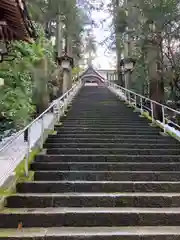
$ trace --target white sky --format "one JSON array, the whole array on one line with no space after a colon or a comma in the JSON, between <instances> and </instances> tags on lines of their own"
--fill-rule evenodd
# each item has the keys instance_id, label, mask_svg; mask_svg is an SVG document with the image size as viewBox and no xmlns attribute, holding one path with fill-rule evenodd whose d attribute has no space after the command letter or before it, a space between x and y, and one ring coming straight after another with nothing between
<instances>
[{"instance_id":1,"label":"white sky","mask_svg":"<svg viewBox=\"0 0 180 240\"><path fill-rule=\"evenodd\" d=\"M110 35L110 32L108 26L110 22L111 24L111 18L108 12L106 12L102 10L103 11L96 12L98 11L94 11L92 14L92 18L100 25L98 28L94 28L94 33L97 43L97 50L96 57L93 62L93 65L94 63L95 67L105 69L115 68L115 53L106 51L107 50L106 45L99 44ZM106 18L106 22L102 25L105 25L103 26L99 23ZM104 0L104 3L106 4L110 1L108 0Z\"/></svg>"}]
</instances>

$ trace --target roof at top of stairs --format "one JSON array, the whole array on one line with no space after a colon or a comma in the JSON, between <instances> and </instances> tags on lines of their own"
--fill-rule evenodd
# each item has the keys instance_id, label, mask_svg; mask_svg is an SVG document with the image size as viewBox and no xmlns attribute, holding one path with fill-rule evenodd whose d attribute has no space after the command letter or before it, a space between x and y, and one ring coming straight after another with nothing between
<instances>
[{"instance_id":1,"label":"roof at top of stairs","mask_svg":"<svg viewBox=\"0 0 180 240\"><path fill-rule=\"evenodd\" d=\"M97 70L94 70L96 69L92 66L90 66L86 69L88 70L85 70L83 74L82 73L81 78L92 76L99 78L103 83L105 79L104 78L101 74L99 74Z\"/></svg>"}]
</instances>

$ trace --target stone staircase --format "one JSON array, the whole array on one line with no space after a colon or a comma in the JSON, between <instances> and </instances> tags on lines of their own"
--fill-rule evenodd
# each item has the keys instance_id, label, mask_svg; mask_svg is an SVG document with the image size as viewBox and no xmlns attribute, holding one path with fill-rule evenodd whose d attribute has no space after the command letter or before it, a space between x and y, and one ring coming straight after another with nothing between
<instances>
[{"instance_id":1,"label":"stone staircase","mask_svg":"<svg viewBox=\"0 0 180 240\"><path fill-rule=\"evenodd\" d=\"M69 240L81 239L96 240L126 239L131 240L169 240L180 239L180 154L179 143L168 136L162 137L158 128L152 128L144 118L140 118L133 110L122 103L105 87L83 87L73 104L64 121L62 126L58 125L54 128L58 134L50 136L44 145L48 153L37 156L30 169L35 172L34 181L17 184L17 193L7 198L7 206L0 214L0 239L21 239L25 240L36 239L43 239L52 240L56 239ZM18 229L18 225L23 227Z\"/></svg>"}]
</instances>

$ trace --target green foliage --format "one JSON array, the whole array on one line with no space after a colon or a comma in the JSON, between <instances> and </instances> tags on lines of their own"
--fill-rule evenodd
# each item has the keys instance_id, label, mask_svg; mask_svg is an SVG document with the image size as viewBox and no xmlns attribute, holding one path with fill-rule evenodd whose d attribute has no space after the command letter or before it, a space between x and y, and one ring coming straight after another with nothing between
<instances>
[{"instance_id":1,"label":"green foliage","mask_svg":"<svg viewBox=\"0 0 180 240\"><path fill-rule=\"evenodd\" d=\"M57 14L61 14L64 18L64 26L65 24L64 33L63 32L65 40L70 39L71 41L71 45L73 57L78 61L80 57L81 51L81 47L82 33L86 24L91 24L91 18L89 13L90 9L89 7L94 5L91 0L80 1L72 0L69 1L65 0L58 1L60 0L27 0L32 19L33 19L37 22L42 24L47 27L48 36L55 34L56 30L56 22Z\"/></svg>"},{"instance_id":2,"label":"green foliage","mask_svg":"<svg viewBox=\"0 0 180 240\"><path fill-rule=\"evenodd\" d=\"M32 84L30 71L28 66L30 62L27 57L23 57L22 53L18 52L19 49L23 49L22 51L28 54L28 50L29 46L23 43L15 43L13 47L13 53L18 57L14 61L10 62L5 62L0 65L0 77L5 79L5 86L1 88L0 95L0 103L1 101L0 110L1 114L7 118L12 119L16 124L20 126L25 124L25 122L33 111L32 100L31 96L32 94Z\"/></svg>"},{"instance_id":3,"label":"green foliage","mask_svg":"<svg viewBox=\"0 0 180 240\"><path fill-rule=\"evenodd\" d=\"M36 85L33 78L33 73L38 66L39 63L44 57L48 59L48 78L52 72L55 66L53 59L53 49L50 42L46 39L44 35L42 30L37 28L39 35L39 39L35 43L29 44L22 42L17 42L13 43L12 48L12 52L16 57L15 61L9 62L3 62L0 66L0 77L5 79L5 84L2 88L0 92L0 101L1 103L0 108L0 112L4 117L8 119L12 119L18 129L23 126L31 119L32 114L35 110L32 99L34 86Z\"/></svg>"},{"instance_id":4,"label":"green foliage","mask_svg":"<svg viewBox=\"0 0 180 240\"><path fill-rule=\"evenodd\" d=\"M75 81L75 79L82 71L82 69L78 66L77 66L73 68L72 72L72 76L74 79Z\"/></svg>"},{"instance_id":5,"label":"green foliage","mask_svg":"<svg viewBox=\"0 0 180 240\"><path fill-rule=\"evenodd\" d=\"M118 1L111 0L111 4L113 8L114 31L116 44L116 50L117 56L126 56L135 57L136 63L129 86L137 92L147 96L153 92L151 87L154 86L152 82L156 79L157 85L161 78L163 82L161 90L156 91L156 100L161 101L169 97L177 102L179 99L180 93L180 89L177 83L180 78L180 69L179 65L180 57L179 39L180 29L180 14L179 1L173 0L144 0ZM150 61L153 53L157 52L156 59ZM119 48L121 39L123 42L123 48ZM129 45L128 45L126 36L128 36ZM172 94L169 94L168 91L172 91ZM162 92L164 87L166 91ZM148 91L150 87L152 91Z\"/></svg>"}]
</instances>

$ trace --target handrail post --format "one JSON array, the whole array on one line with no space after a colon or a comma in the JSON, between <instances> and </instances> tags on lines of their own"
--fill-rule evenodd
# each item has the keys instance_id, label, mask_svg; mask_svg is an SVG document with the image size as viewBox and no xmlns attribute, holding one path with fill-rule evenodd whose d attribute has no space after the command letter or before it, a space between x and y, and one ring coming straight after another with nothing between
<instances>
[{"instance_id":1,"label":"handrail post","mask_svg":"<svg viewBox=\"0 0 180 240\"><path fill-rule=\"evenodd\" d=\"M143 113L143 101L141 96L140 99L140 104L141 112L141 116Z\"/></svg>"},{"instance_id":2,"label":"handrail post","mask_svg":"<svg viewBox=\"0 0 180 240\"><path fill-rule=\"evenodd\" d=\"M60 113L61 109L60 111L60 100L58 98L57 102L57 106L58 110L57 115L57 120L59 123L60 117L61 111Z\"/></svg>"},{"instance_id":3,"label":"handrail post","mask_svg":"<svg viewBox=\"0 0 180 240\"><path fill-rule=\"evenodd\" d=\"M44 124L43 117L42 115L41 122L41 133L40 146L41 150L43 148L44 138Z\"/></svg>"},{"instance_id":4,"label":"handrail post","mask_svg":"<svg viewBox=\"0 0 180 240\"><path fill-rule=\"evenodd\" d=\"M130 92L128 92L129 104L130 106L131 102L131 96Z\"/></svg>"},{"instance_id":5,"label":"handrail post","mask_svg":"<svg viewBox=\"0 0 180 240\"><path fill-rule=\"evenodd\" d=\"M163 105L162 106L162 111L163 125L163 129L165 134L166 132L166 128L165 123L166 125L165 116L165 109Z\"/></svg>"},{"instance_id":6,"label":"handrail post","mask_svg":"<svg viewBox=\"0 0 180 240\"><path fill-rule=\"evenodd\" d=\"M134 97L135 103L135 107L137 110L137 97L135 93L135 99Z\"/></svg>"},{"instance_id":7,"label":"handrail post","mask_svg":"<svg viewBox=\"0 0 180 240\"><path fill-rule=\"evenodd\" d=\"M153 102L151 100L150 104L151 102L151 113L152 123L154 123L154 113L153 106Z\"/></svg>"},{"instance_id":8,"label":"handrail post","mask_svg":"<svg viewBox=\"0 0 180 240\"><path fill-rule=\"evenodd\" d=\"M27 136L28 134L27 143L27 148L26 152L27 150L24 164L25 173L25 176L28 177L29 173L29 163L30 149L30 134L31 130L30 132L31 127L30 126L27 130L28 132Z\"/></svg>"},{"instance_id":9,"label":"handrail post","mask_svg":"<svg viewBox=\"0 0 180 240\"><path fill-rule=\"evenodd\" d=\"M128 101L127 92L125 88L124 92L125 96L125 101Z\"/></svg>"}]
</instances>

